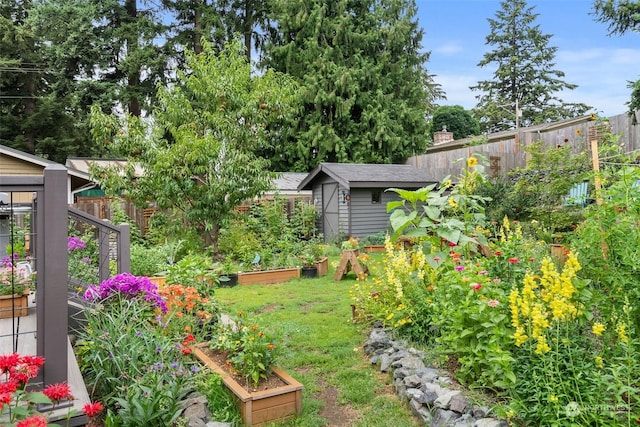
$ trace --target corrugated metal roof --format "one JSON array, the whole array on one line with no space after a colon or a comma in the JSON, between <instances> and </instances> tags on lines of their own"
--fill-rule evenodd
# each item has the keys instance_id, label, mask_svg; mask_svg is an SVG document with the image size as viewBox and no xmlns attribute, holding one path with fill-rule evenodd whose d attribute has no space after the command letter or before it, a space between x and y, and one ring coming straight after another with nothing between
<instances>
[{"instance_id":1,"label":"corrugated metal roof","mask_svg":"<svg viewBox=\"0 0 640 427\"><path fill-rule=\"evenodd\" d=\"M89 158L67 158L65 165L66 167L83 173L89 176L89 165L92 164L103 167L108 166L116 166L123 169L127 164L127 161L123 159L111 159ZM143 175L143 169L139 166L135 166L135 176L138 177Z\"/></svg>"},{"instance_id":2,"label":"corrugated metal roof","mask_svg":"<svg viewBox=\"0 0 640 427\"><path fill-rule=\"evenodd\" d=\"M332 178L346 188L378 188L401 187L411 187L416 188L438 181L428 176L428 172L424 169L419 169L411 165L393 164L361 164L339 163L322 163L309 173L309 174L300 184L297 188L307 190L312 188L313 181L319 176L324 174Z\"/></svg>"}]
</instances>

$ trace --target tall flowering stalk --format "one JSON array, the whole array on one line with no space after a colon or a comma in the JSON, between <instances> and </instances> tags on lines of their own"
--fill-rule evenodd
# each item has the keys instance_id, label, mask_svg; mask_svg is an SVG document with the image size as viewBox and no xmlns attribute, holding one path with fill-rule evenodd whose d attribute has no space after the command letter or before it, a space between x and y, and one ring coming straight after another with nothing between
<instances>
[{"instance_id":1,"label":"tall flowering stalk","mask_svg":"<svg viewBox=\"0 0 640 427\"><path fill-rule=\"evenodd\" d=\"M561 273L557 271L554 263L550 258L546 258L542 261L541 270L542 276L531 273L525 274L522 289L513 289L509 297L512 319L512 325L515 329L514 338L516 346L520 346L530 340L536 343L535 354L542 354L550 351L547 337L556 324L572 320L583 314L578 298L578 290L574 284L578 282L577 273L581 267L574 253L569 253L567 260Z\"/></svg>"}]
</instances>

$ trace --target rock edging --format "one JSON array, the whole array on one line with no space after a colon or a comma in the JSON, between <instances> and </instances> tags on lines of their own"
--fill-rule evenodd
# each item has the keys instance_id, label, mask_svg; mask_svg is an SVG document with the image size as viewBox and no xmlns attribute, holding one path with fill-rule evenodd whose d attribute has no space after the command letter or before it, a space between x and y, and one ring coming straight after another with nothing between
<instances>
[{"instance_id":1,"label":"rock edging","mask_svg":"<svg viewBox=\"0 0 640 427\"><path fill-rule=\"evenodd\" d=\"M407 399L413 414L430 427L509 427L507 422L489 416L490 408L473 406L460 390L456 390L446 387L453 382L449 377L443 376L436 368L428 367L424 364L424 354L420 351L392 338L391 333L382 326L381 322L376 322L364 346L364 350L370 357L371 365L379 365L381 372L393 372L393 379L397 395L403 399Z\"/></svg>"}]
</instances>

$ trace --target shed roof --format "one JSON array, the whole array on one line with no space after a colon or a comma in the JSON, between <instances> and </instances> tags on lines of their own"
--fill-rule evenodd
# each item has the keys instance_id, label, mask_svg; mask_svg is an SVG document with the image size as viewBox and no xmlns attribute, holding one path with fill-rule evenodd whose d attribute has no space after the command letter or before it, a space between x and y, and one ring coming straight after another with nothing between
<instances>
[{"instance_id":1,"label":"shed roof","mask_svg":"<svg viewBox=\"0 0 640 427\"><path fill-rule=\"evenodd\" d=\"M342 163L321 163L308 174L298 187L299 190L310 190L315 180L322 176L329 176L342 186L348 188L386 188L395 187L418 188L438 181L429 177L426 169L418 169L412 165L390 164L364 164Z\"/></svg>"},{"instance_id":2,"label":"shed roof","mask_svg":"<svg viewBox=\"0 0 640 427\"><path fill-rule=\"evenodd\" d=\"M307 175L307 173L289 172L283 172L278 174L278 177L274 181L274 186L278 191L283 192L298 192L298 186Z\"/></svg>"}]
</instances>

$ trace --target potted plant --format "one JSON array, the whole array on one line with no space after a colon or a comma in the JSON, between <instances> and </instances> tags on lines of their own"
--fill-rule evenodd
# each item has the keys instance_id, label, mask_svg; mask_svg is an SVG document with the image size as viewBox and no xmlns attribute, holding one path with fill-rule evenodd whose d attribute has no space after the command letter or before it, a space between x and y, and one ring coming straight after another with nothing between
<instances>
[{"instance_id":1,"label":"potted plant","mask_svg":"<svg viewBox=\"0 0 640 427\"><path fill-rule=\"evenodd\" d=\"M12 256L6 256L2 258L0 265L0 318L8 318L28 315L28 302L27 298L30 292L29 284L33 283L33 279L30 262L26 261L20 262L16 253Z\"/></svg>"},{"instance_id":2,"label":"potted plant","mask_svg":"<svg viewBox=\"0 0 640 427\"><path fill-rule=\"evenodd\" d=\"M316 262L316 258L314 254L309 250L305 251L301 257L303 265L301 273L301 277L312 278L317 277L318 270L315 264Z\"/></svg>"},{"instance_id":3,"label":"potted plant","mask_svg":"<svg viewBox=\"0 0 640 427\"><path fill-rule=\"evenodd\" d=\"M360 246L359 239L355 237L349 237L349 239L341 243L341 248L343 251L354 251L356 252L355 256L357 256L358 255Z\"/></svg>"},{"instance_id":4,"label":"potted plant","mask_svg":"<svg viewBox=\"0 0 640 427\"><path fill-rule=\"evenodd\" d=\"M227 255L224 260L222 264L222 273L219 278L221 288L222 287L232 287L238 285L238 273L240 270L239 266L234 262L231 255Z\"/></svg>"},{"instance_id":5,"label":"potted plant","mask_svg":"<svg viewBox=\"0 0 640 427\"><path fill-rule=\"evenodd\" d=\"M194 355L209 368L220 375L226 387L237 397L243 423L248 426L268 423L277 420L289 418L302 412L302 393L303 385L283 371L274 366L279 349L272 335L258 325L248 322L245 314L240 312L237 317L231 318L226 323L221 323L216 336L208 343L198 344L192 347ZM268 386L268 380L276 381L273 386Z\"/></svg>"}]
</instances>

